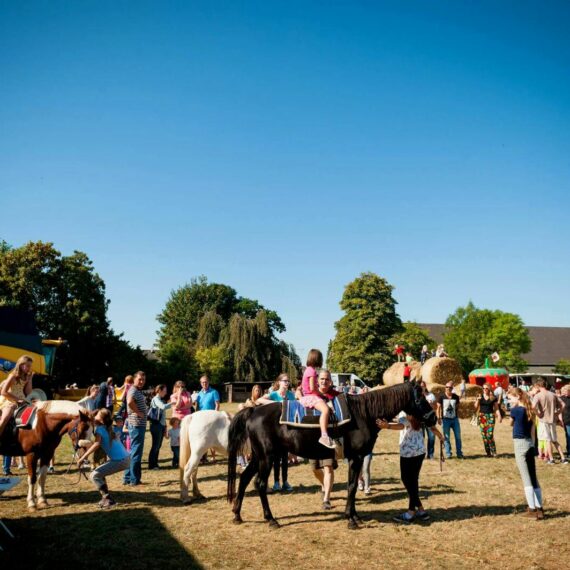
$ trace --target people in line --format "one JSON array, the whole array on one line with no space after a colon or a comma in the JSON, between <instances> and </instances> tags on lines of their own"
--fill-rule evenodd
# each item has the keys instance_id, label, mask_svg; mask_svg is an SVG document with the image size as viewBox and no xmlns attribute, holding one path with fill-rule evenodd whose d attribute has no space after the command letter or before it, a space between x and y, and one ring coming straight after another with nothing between
<instances>
[{"instance_id":1,"label":"people in line","mask_svg":"<svg viewBox=\"0 0 570 570\"><path fill-rule=\"evenodd\" d=\"M113 428L112 414L108 409L104 408L98 411L94 419L95 426L95 442L87 449L85 453L77 462L79 469L84 461L99 448L103 449L109 460L95 469L90 473L89 478L94 484L102 497L98 507L105 509L112 507L116 504L109 491L106 478L113 474L129 468L130 458L128 452L116 437Z\"/></svg>"},{"instance_id":2,"label":"people in line","mask_svg":"<svg viewBox=\"0 0 570 570\"><path fill-rule=\"evenodd\" d=\"M445 453L448 459L452 457L450 438L450 432L453 431L455 440L456 454L459 459L463 458L462 448L461 431L458 413L460 398L457 394L453 393L453 382L447 382L445 386L445 391L437 399L437 409L438 423L443 426Z\"/></svg>"},{"instance_id":3,"label":"people in line","mask_svg":"<svg viewBox=\"0 0 570 570\"><path fill-rule=\"evenodd\" d=\"M415 418L402 412L398 417L398 422L389 422L384 419L377 419L376 424L381 429L401 430L400 437L400 468L401 478L408 495L408 510L401 514L394 517L395 522L410 524L416 520L423 521L428 521L431 517L424 508L419 496L419 476L426 452L424 444L424 439L421 429L421 423ZM435 427L429 428L439 440L443 440L443 434Z\"/></svg>"},{"instance_id":4,"label":"people in line","mask_svg":"<svg viewBox=\"0 0 570 570\"><path fill-rule=\"evenodd\" d=\"M17 407L22 404L27 396L31 393L33 388L32 383L33 373L32 369L33 361L31 357L27 355L22 355L17 361L13 369L2 383L0 390L0 438L1 438L5 428Z\"/></svg>"},{"instance_id":5,"label":"people in line","mask_svg":"<svg viewBox=\"0 0 570 570\"><path fill-rule=\"evenodd\" d=\"M181 422L185 416L190 415L193 411L192 395L186 389L186 384L181 380L175 382L170 400L172 406L172 417L177 417Z\"/></svg>"},{"instance_id":6,"label":"people in line","mask_svg":"<svg viewBox=\"0 0 570 570\"><path fill-rule=\"evenodd\" d=\"M127 408L129 412L127 420L131 454L130 457L130 464L125 470L123 478L123 485L127 485L136 486L141 484L142 470L142 461L147 419L147 407L144 395L142 391L146 381L146 377L144 371L139 371L134 375L133 384L127 395Z\"/></svg>"},{"instance_id":7,"label":"people in line","mask_svg":"<svg viewBox=\"0 0 570 570\"><path fill-rule=\"evenodd\" d=\"M335 448L334 443L328 434L328 423L330 412L328 407L319 394L317 369L322 367L323 363L323 354L317 349L311 349L308 354L306 365L301 384L302 395L300 402L304 407L318 410L320 414L319 422L321 431L320 444L331 449Z\"/></svg>"},{"instance_id":8,"label":"people in line","mask_svg":"<svg viewBox=\"0 0 570 570\"><path fill-rule=\"evenodd\" d=\"M535 460L535 450L532 435L534 424L533 420L534 412L531 402L527 394L519 388L511 387L508 392L510 407L510 422L513 427L512 434L513 438L515 458L521 477L528 507L524 515L539 520L544 518L542 491L537 478Z\"/></svg>"},{"instance_id":9,"label":"people in line","mask_svg":"<svg viewBox=\"0 0 570 570\"><path fill-rule=\"evenodd\" d=\"M166 410L171 409L172 403L166 402L167 386L163 384L160 384L154 388L154 393L148 413L152 443L148 459L148 468L151 470L157 470L160 468L158 463L160 450L166 431Z\"/></svg>"},{"instance_id":10,"label":"people in line","mask_svg":"<svg viewBox=\"0 0 570 570\"><path fill-rule=\"evenodd\" d=\"M499 409L498 399L496 399L489 383L483 384L483 392L479 398L477 398L475 406L475 412L477 416L477 420L484 446L487 457L496 457L496 446L494 438L495 418L500 423L502 419Z\"/></svg>"}]
</instances>

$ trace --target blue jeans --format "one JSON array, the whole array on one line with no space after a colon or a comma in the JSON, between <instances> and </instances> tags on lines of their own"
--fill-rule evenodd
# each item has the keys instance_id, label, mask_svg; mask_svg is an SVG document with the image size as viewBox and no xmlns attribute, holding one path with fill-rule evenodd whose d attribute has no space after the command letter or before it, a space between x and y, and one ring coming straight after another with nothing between
<instances>
[{"instance_id":1,"label":"blue jeans","mask_svg":"<svg viewBox=\"0 0 570 570\"><path fill-rule=\"evenodd\" d=\"M6 474L9 472L10 472L11 463L11 459L13 459L9 456L3 456L3 473Z\"/></svg>"},{"instance_id":2,"label":"blue jeans","mask_svg":"<svg viewBox=\"0 0 570 570\"><path fill-rule=\"evenodd\" d=\"M173 454L172 461L172 467L177 468L179 467L179 453L180 447L178 446L172 446L171 449Z\"/></svg>"},{"instance_id":3,"label":"blue jeans","mask_svg":"<svg viewBox=\"0 0 570 570\"><path fill-rule=\"evenodd\" d=\"M452 430L454 434L456 449L457 457L462 457L462 447L461 436L460 423L458 417L451 419L447 418L443 418L443 426L445 453L448 458L451 457L450 430Z\"/></svg>"},{"instance_id":4,"label":"blue jeans","mask_svg":"<svg viewBox=\"0 0 570 570\"><path fill-rule=\"evenodd\" d=\"M159 452L163 441L164 433L164 426L159 422L151 421L150 428L152 439L152 444L148 460L148 468L151 469L158 467Z\"/></svg>"},{"instance_id":5,"label":"blue jeans","mask_svg":"<svg viewBox=\"0 0 570 570\"><path fill-rule=\"evenodd\" d=\"M125 484L137 485L141 482L142 462L146 425L138 427L133 427L129 426L128 430L130 439L131 449L130 467L125 470L123 480Z\"/></svg>"},{"instance_id":6,"label":"blue jeans","mask_svg":"<svg viewBox=\"0 0 570 570\"><path fill-rule=\"evenodd\" d=\"M424 428L424 431L427 435L427 458L433 458L434 456L435 442L435 436L433 432L428 428Z\"/></svg>"},{"instance_id":7,"label":"blue jeans","mask_svg":"<svg viewBox=\"0 0 570 570\"><path fill-rule=\"evenodd\" d=\"M566 453L570 458L570 423L569 425L565 425L566 443Z\"/></svg>"}]
</instances>

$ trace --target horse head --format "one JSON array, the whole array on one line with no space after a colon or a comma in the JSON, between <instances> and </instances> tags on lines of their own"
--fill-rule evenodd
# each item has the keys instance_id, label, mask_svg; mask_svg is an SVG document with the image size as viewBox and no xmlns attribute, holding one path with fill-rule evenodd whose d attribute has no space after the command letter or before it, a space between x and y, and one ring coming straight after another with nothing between
<instances>
[{"instance_id":1,"label":"horse head","mask_svg":"<svg viewBox=\"0 0 570 570\"><path fill-rule=\"evenodd\" d=\"M94 415L86 410L80 409L78 416L74 418L64 426L63 432L67 432L72 442L74 449L78 449L80 440L85 439L90 439L92 428Z\"/></svg>"},{"instance_id":2,"label":"horse head","mask_svg":"<svg viewBox=\"0 0 570 570\"><path fill-rule=\"evenodd\" d=\"M427 427L433 427L437 422L437 417L431 406L424 396L423 390L420 384L414 380L409 383L412 391L412 397L410 401L404 409L407 414L412 416L423 423Z\"/></svg>"}]
</instances>

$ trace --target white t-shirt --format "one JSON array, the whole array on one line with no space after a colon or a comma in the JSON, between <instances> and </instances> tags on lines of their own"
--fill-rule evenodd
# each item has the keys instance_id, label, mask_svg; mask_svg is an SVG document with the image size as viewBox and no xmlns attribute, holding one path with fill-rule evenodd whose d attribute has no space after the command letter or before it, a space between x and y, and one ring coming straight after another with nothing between
<instances>
[{"instance_id":1,"label":"white t-shirt","mask_svg":"<svg viewBox=\"0 0 570 570\"><path fill-rule=\"evenodd\" d=\"M425 448L422 430L416 430L412 429L411 425L407 418L405 413L401 412L398 417L398 423L404 425L404 429L400 431L400 456L406 458L414 457L425 454Z\"/></svg>"}]
</instances>

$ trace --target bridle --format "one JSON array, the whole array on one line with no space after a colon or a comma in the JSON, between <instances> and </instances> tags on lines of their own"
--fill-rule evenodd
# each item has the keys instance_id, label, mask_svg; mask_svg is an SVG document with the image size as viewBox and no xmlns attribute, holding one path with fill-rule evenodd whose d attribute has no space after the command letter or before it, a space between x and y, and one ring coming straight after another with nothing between
<instances>
[{"instance_id":1,"label":"bridle","mask_svg":"<svg viewBox=\"0 0 570 570\"><path fill-rule=\"evenodd\" d=\"M81 421L81 417L77 416L79 417L72 422L72 426L67 432L72 442L74 454L70 463L66 471L66 475L69 474L73 466L76 462L77 453L80 448L79 443L80 440L79 435L79 425ZM78 467L78 477L76 482L71 483L75 485L80 483L82 475L87 481L89 479L81 467ZM76 440L71 436L75 435L75 439Z\"/></svg>"}]
</instances>

